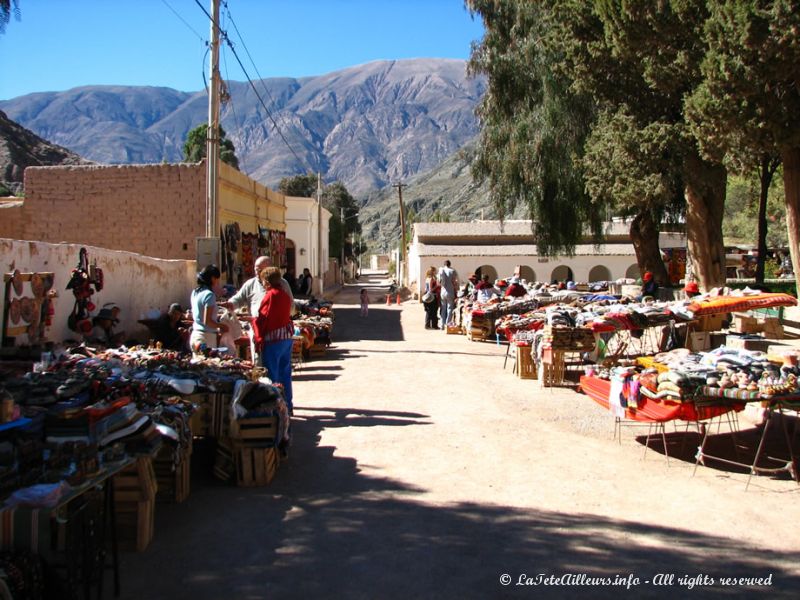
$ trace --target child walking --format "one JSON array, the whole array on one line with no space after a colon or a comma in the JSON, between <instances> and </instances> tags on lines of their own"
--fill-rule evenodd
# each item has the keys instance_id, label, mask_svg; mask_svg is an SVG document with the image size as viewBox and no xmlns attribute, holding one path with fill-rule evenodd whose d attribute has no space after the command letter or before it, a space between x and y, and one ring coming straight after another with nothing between
<instances>
[{"instance_id":1,"label":"child walking","mask_svg":"<svg viewBox=\"0 0 800 600\"><path fill-rule=\"evenodd\" d=\"M366 289L362 289L360 293L360 307L361 305L360 313L361 317L367 317L368 315L369 299L368 294Z\"/></svg>"}]
</instances>

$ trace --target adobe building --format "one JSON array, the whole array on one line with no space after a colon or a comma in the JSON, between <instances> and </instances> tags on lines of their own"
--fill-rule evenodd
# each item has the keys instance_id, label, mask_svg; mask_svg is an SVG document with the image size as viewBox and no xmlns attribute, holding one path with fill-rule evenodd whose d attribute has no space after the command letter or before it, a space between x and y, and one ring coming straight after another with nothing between
<instances>
[{"instance_id":1,"label":"adobe building","mask_svg":"<svg viewBox=\"0 0 800 600\"><path fill-rule=\"evenodd\" d=\"M597 247L588 240L576 246L574 256L545 257L539 255L533 237L530 220L492 221L415 223L413 227L413 239L409 251L409 283L413 288L430 266L440 267L448 259L463 281L472 273L488 274L491 280L512 275L519 267L519 276L531 282L556 280L581 282L612 281L622 278L636 279L641 275L629 234L629 224L616 220L608 224L602 244ZM666 260L671 279L678 281L685 273L685 235L662 231L659 238L659 245Z\"/></svg>"}]
</instances>

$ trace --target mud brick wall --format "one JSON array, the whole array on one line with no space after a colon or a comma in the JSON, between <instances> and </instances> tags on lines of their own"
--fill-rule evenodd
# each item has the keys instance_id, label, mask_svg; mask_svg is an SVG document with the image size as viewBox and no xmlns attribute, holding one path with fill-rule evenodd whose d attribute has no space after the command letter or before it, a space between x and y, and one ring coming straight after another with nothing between
<instances>
[{"instance_id":1,"label":"mud brick wall","mask_svg":"<svg viewBox=\"0 0 800 600\"><path fill-rule=\"evenodd\" d=\"M22 239L55 243L64 242L85 244L115 250L134 252L153 257L172 259L193 259L195 255L195 238L205 234L205 164L159 164L149 165L30 167L25 170L25 207Z\"/></svg>"},{"instance_id":2,"label":"mud brick wall","mask_svg":"<svg viewBox=\"0 0 800 600\"><path fill-rule=\"evenodd\" d=\"M22 200L0 200L0 238L17 238L23 230L24 216L24 206Z\"/></svg>"}]
</instances>

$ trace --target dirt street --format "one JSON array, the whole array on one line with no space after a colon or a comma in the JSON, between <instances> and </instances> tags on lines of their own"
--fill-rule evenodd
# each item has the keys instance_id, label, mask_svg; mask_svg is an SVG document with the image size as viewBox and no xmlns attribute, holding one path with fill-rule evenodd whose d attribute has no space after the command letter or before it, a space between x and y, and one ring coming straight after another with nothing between
<instances>
[{"instance_id":1,"label":"dirt street","mask_svg":"<svg viewBox=\"0 0 800 600\"><path fill-rule=\"evenodd\" d=\"M504 363L505 347L424 329L423 305L411 300L400 306L384 304L386 280L375 273L336 295L334 341L325 358L306 362L294 376L295 410L293 448L270 487L237 489L198 475L189 499L181 505L157 505L155 540L147 552L123 554L123 598L424 598L571 597L611 598L755 596L796 597L800 584L800 489L792 480L757 477L745 492L746 475L703 466L692 477L691 446L667 464L659 450L648 450L635 438L648 430L623 429L621 443L613 440L613 418L587 397L567 389L541 389L537 381L518 379ZM359 317L358 292L365 285L373 300L368 318ZM749 586L732 578L764 578L763 585Z\"/></svg>"}]
</instances>

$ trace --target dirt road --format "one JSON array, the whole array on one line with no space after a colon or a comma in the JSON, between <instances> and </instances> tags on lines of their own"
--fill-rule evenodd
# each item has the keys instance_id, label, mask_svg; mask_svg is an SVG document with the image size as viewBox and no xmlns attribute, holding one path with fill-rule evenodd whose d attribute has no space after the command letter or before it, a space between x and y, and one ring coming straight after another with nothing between
<instances>
[{"instance_id":1,"label":"dirt road","mask_svg":"<svg viewBox=\"0 0 800 600\"><path fill-rule=\"evenodd\" d=\"M383 304L386 281L373 274L337 295L334 344L325 359L305 363L294 377L295 408L294 439L290 457L269 488L234 488L199 479L184 505L158 505L155 541L145 553L123 555L123 596L127 598L382 598L609 597L686 597L715 597L739 594L795 597L800 585L799 487L791 481L760 477L745 491L745 476L702 466L693 477L693 464L649 451L644 459L638 431L624 430L621 443L612 440L613 418L586 397L566 389L542 390L536 381L518 379L502 367L506 348L424 329L423 307L412 300L400 306ZM360 318L356 296L365 285L374 300L368 318ZM721 578L766 578L759 587Z\"/></svg>"}]
</instances>

